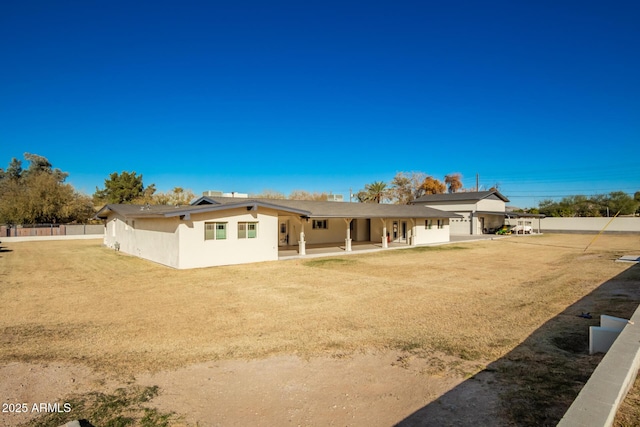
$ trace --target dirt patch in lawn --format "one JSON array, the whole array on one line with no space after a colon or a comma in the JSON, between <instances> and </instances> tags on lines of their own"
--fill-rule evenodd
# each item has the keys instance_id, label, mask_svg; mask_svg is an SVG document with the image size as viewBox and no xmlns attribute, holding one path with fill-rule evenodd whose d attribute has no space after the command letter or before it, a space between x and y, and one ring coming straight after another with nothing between
<instances>
[{"instance_id":1,"label":"dirt patch in lawn","mask_svg":"<svg viewBox=\"0 0 640 427\"><path fill-rule=\"evenodd\" d=\"M637 276L624 274L631 266L613 260L639 246L639 236L603 235L584 254L583 250L594 236L549 234L455 244L460 250L401 250L349 256L347 261L334 257L179 271L108 250L95 241L12 243L0 266L0 343L0 367L22 370L19 376L31 391L18 395L14 383L2 381L0 393L8 403L15 400L70 399L80 408L71 417L89 416L100 401L120 402L109 406L136 425L339 425L419 425L427 420L440 420L439 425L466 425L485 416L491 425L535 425L540 419L526 418L527 412L546 410L545 422L556 422L595 364L582 350L589 320L577 317L582 311L628 317L640 301ZM578 366L555 396L533 377L553 379ZM60 363L56 380L41 372ZM0 425L15 425L15 419L1 414ZM57 425L54 418L33 425ZM30 413L29 420L43 415Z\"/></svg>"}]
</instances>

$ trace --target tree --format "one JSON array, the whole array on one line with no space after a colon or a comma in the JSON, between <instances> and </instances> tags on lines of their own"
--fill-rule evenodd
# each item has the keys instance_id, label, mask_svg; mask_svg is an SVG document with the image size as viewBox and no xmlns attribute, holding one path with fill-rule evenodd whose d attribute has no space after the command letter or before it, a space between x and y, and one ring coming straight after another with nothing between
<instances>
[{"instance_id":1,"label":"tree","mask_svg":"<svg viewBox=\"0 0 640 427\"><path fill-rule=\"evenodd\" d=\"M634 214L638 208L640 202L636 200L626 193L619 191L608 193L608 195L600 194L588 197L584 195L575 195L563 197L558 203L551 200L544 200L540 202L539 207L540 213L550 216L557 217L587 217L612 216L619 211L621 215L625 215Z\"/></svg>"},{"instance_id":2,"label":"tree","mask_svg":"<svg viewBox=\"0 0 640 427\"><path fill-rule=\"evenodd\" d=\"M94 195L94 200L100 203L111 203L115 204L128 203L133 203L138 199L144 198L146 196L152 196L155 191L155 185L150 186L153 190L151 194L145 193L142 174L138 176L135 171L131 172L123 171L120 175L116 171L110 175L108 179L105 179L105 189L100 189L96 188Z\"/></svg>"},{"instance_id":3,"label":"tree","mask_svg":"<svg viewBox=\"0 0 640 427\"><path fill-rule=\"evenodd\" d=\"M446 175L444 180L448 188L448 192L450 193L454 193L461 189L463 187L462 180L461 182L462 177L460 173L454 173Z\"/></svg>"},{"instance_id":4,"label":"tree","mask_svg":"<svg viewBox=\"0 0 640 427\"><path fill-rule=\"evenodd\" d=\"M366 184L364 190L360 190L356 195L357 199L361 202L366 203L382 203L388 199L388 193L387 184L381 181L377 181L370 184Z\"/></svg>"},{"instance_id":5,"label":"tree","mask_svg":"<svg viewBox=\"0 0 640 427\"><path fill-rule=\"evenodd\" d=\"M320 192L315 192L311 193L304 190L294 190L289 194L288 199L293 200L304 200L323 201L327 201L328 198L328 194L324 192L318 193Z\"/></svg>"},{"instance_id":6,"label":"tree","mask_svg":"<svg viewBox=\"0 0 640 427\"><path fill-rule=\"evenodd\" d=\"M188 205L196 196L192 191L183 189L182 187L174 187L171 192L161 193L156 194L152 198L152 203L156 204L167 205L173 205L177 206L182 205ZM145 191L149 189L149 187L146 188ZM154 190L155 192L155 185Z\"/></svg>"},{"instance_id":7,"label":"tree","mask_svg":"<svg viewBox=\"0 0 640 427\"><path fill-rule=\"evenodd\" d=\"M402 172L398 172L394 177L391 183L391 187L389 194L394 203L399 204L408 204L412 201L420 197L425 193L421 186L426 176L424 173L418 172L412 172L408 173Z\"/></svg>"},{"instance_id":8,"label":"tree","mask_svg":"<svg viewBox=\"0 0 640 427\"><path fill-rule=\"evenodd\" d=\"M268 189L264 189L261 193L255 194L251 194L250 197L254 198L275 199L281 199L279 200L286 199L286 198L284 194L275 190Z\"/></svg>"},{"instance_id":9,"label":"tree","mask_svg":"<svg viewBox=\"0 0 640 427\"><path fill-rule=\"evenodd\" d=\"M4 176L11 179L18 180L21 178L22 172L22 162L16 158L12 158L11 162L10 163L7 168L6 172Z\"/></svg>"},{"instance_id":10,"label":"tree","mask_svg":"<svg viewBox=\"0 0 640 427\"><path fill-rule=\"evenodd\" d=\"M23 171L21 161L13 158L8 167L6 172L0 174L0 223L17 224L50 223L83 222L93 216L94 212L88 197L79 193L69 184L64 183L68 174L58 169L53 169L51 163L44 157L24 152L24 157L29 163L28 168Z\"/></svg>"},{"instance_id":11,"label":"tree","mask_svg":"<svg viewBox=\"0 0 640 427\"><path fill-rule=\"evenodd\" d=\"M0 224L20 224L25 223L26 213L29 205L26 192L24 190L24 184L19 180L14 178L10 178L9 174L5 174L4 178L0 182Z\"/></svg>"},{"instance_id":12,"label":"tree","mask_svg":"<svg viewBox=\"0 0 640 427\"><path fill-rule=\"evenodd\" d=\"M634 214L638 208L639 202L626 193L621 191L610 192L607 199L607 205L609 208L611 213L614 214L619 211L621 215L627 215Z\"/></svg>"},{"instance_id":13,"label":"tree","mask_svg":"<svg viewBox=\"0 0 640 427\"><path fill-rule=\"evenodd\" d=\"M441 194L445 193L446 189L446 185L439 180L431 176L427 176L422 183L421 187L425 194Z\"/></svg>"}]
</instances>

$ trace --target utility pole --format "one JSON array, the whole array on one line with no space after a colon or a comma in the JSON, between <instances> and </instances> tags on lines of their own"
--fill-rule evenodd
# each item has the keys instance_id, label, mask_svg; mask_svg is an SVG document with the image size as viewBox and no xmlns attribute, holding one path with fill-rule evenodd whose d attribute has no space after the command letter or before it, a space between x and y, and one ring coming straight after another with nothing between
<instances>
[{"instance_id":1,"label":"utility pole","mask_svg":"<svg viewBox=\"0 0 640 427\"><path fill-rule=\"evenodd\" d=\"M476 192L480 191L479 190L479 175L477 172L476 177Z\"/></svg>"}]
</instances>

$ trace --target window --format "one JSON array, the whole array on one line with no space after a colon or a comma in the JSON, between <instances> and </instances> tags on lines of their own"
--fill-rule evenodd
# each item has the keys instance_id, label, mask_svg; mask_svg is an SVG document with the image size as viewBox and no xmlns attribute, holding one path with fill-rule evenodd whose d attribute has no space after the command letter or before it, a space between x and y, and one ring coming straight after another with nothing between
<instances>
[{"instance_id":1,"label":"window","mask_svg":"<svg viewBox=\"0 0 640 427\"><path fill-rule=\"evenodd\" d=\"M313 220L312 223L312 228L315 229L326 229L328 228L327 224L327 220Z\"/></svg>"},{"instance_id":2,"label":"window","mask_svg":"<svg viewBox=\"0 0 640 427\"><path fill-rule=\"evenodd\" d=\"M238 222L238 239L253 238L257 237L257 222Z\"/></svg>"},{"instance_id":3,"label":"window","mask_svg":"<svg viewBox=\"0 0 640 427\"><path fill-rule=\"evenodd\" d=\"M226 239L227 222L221 222L217 223L205 223L205 240L221 240Z\"/></svg>"},{"instance_id":4,"label":"window","mask_svg":"<svg viewBox=\"0 0 640 427\"><path fill-rule=\"evenodd\" d=\"M427 219L426 221L425 219L425 229L431 229L432 227L432 221L431 219Z\"/></svg>"},{"instance_id":5,"label":"window","mask_svg":"<svg viewBox=\"0 0 640 427\"><path fill-rule=\"evenodd\" d=\"M438 229L442 229L444 226L444 220L442 219L438 219L437 222L437 227Z\"/></svg>"}]
</instances>

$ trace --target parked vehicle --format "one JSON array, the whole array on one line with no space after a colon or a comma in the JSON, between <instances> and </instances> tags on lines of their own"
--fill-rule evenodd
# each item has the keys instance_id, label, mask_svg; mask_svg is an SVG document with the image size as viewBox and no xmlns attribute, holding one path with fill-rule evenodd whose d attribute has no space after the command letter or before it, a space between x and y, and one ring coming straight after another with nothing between
<instances>
[{"instance_id":1,"label":"parked vehicle","mask_svg":"<svg viewBox=\"0 0 640 427\"><path fill-rule=\"evenodd\" d=\"M503 225L495 231L495 234L500 235L507 235L511 234L511 232L512 226L508 225Z\"/></svg>"},{"instance_id":2,"label":"parked vehicle","mask_svg":"<svg viewBox=\"0 0 640 427\"><path fill-rule=\"evenodd\" d=\"M532 226L528 225L517 225L511 229L511 232L515 234L532 234L533 230Z\"/></svg>"}]
</instances>

